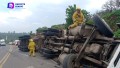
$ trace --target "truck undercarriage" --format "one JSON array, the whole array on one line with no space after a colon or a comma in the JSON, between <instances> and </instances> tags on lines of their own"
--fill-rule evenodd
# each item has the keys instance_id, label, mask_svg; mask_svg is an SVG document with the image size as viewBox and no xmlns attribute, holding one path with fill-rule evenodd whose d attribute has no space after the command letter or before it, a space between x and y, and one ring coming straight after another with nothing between
<instances>
[{"instance_id":1,"label":"truck undercarriage","mask_svg":"<svg viewBox=\"0 0 120 68\"><path fill-rule=\"evenodd\" d=\"M108 65L111 59L114 54L115 50L117 49L118 45L120 42L120 40L117 40L113 38L113 33L109 26L106 23L106 22L97 15L94 15L93 19L94 23L93 25L87 24L86 23L69 30L63 31L57 30L59 31L54 30L50 30L53 32L47 31L44 32L47 34L44 34L45 36L44 46L41 49L43 55L49 58L51 58L58 57L58 61L63 67L64 68L107 68ZM54 35L51 34L53 33Z\"/></svg>"}]
</instances>

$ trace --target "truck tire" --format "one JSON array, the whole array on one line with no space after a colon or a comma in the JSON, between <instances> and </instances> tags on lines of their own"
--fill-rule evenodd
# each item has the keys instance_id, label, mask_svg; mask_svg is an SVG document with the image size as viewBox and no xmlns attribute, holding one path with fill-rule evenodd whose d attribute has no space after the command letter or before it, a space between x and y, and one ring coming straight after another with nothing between
<instances>
[{"instance_id":1,"label":"truck tire","mask_svg":"<svg viewBox=\"0 0 120 68\"><path fill-rule=\"evenodd\" d=\"M23 48L19 48L20 51L24 52L28 52L30 50Z\"/></svg>"},{"instance_id":2,"label":"truck tire","mask_svg":"<svg viewBox=\"0 0 120 68\"><path fill-rule=\"evenodd\" d=\"M73 54L68 54L70 55L67 55L63 61L63 68L74 68L74 60L76 59L77 55Z\"/></svg>"},{"instance_id":3,"label":"truck tire","mask_svg":"<svg viewBox=\"0 0 120 68\"><path fill-rule=\"evenodd\" d=\"M50 54L60 54L62 52L60 51L56 51L56 52L52 50L45 48L41 50L44 52Z\"/></svg>"},{"instance_id":4,"label":"truck tire","mask_svg":"<svg viewBox=\"0 0 120 68\"><path fill-rule=\"evenodd\" d=\"M43 52L51 54L55 54L54 53L52 50L45 48L44 47Z\"/></svg>"},{"instance_id":5,"label":"truck tire","mask_svg":"<svg viewBox=\"0 0 120 68\"><path fill-rule=\"evenodd\" d=\"M29 50L27 46L25 45L19 45L19 50L24 52L28 52Z\"/></svg>"},{"instance_id":6,"label":"truck tire","mask_svg":"<svg viewBox=\"0 0 120 68\"><path fill-rule=\"evenodd\" d=\"M44 50L44 48L41 48L39 51L40 54L43 54Z\"/></svg>"},{"instance_id":7,"label":"truck tire","mask_svg":"<svg viewBox=\"0 0 120 68\"><path fill-rule=\"evenodd\" d=\"M43 55L47 58L53 58L59 56L56 54L51 54L43 52Z\"/></svg>"},{"instance_id":8,"label":"truck tire","mask_svg":"<svg viewBox=\"0 0 120 68\"><path fill-rule=\"evenodd\" d=\"M109 38L113 37L113 32L109 26L104 20L99 17L101 16L95 15L94 14L93 20L95 23L95 25L101 33L107 37L111 37Z\"/></svg>"}]
</instances>

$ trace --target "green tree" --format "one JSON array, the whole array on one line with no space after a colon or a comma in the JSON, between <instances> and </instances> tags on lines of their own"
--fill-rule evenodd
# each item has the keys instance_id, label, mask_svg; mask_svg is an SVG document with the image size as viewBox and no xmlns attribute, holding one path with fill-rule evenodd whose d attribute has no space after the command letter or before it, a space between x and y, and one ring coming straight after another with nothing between
<instances>
[{"instance_id":1,"label":"green tree","mask_svg":"<svg viewBox=\"0 0 120 68\"><path fill-rule=\"evenodd\" d=\"M113 12L109 12L105 14L102 15L103 19L107 22L114 32L115 31L118 29L118 28L116 24L117 23L119 23L120 21L120 10L114 10Z\"/></svg>"},{"instance_id":2,"label":"green tree","mask_svg":"<svg viewBox=\"0 0 120 68\"><path fill-rule=\"evenodd\" d=\"M48 29L46 26L44 27L40 27L35 31L38 33L43 32L43 31Z\"/></svg>"},{"instance_id":3,"label":"green tree","mask_svg":"<svg viewBox=\"0 0 120 68\"><path fill-rule=\"evenodd\" d=\"M120 29L118 29L115 33L114 31L114 35L116 38L120 38Z\"/></svg>"},{"instance_id":4,"label":"green tree","mask_svg":"<svg viewBox=\"0 0 120 68\"><path fill-rule=\"evenodd\" d=\"M89 22L90 17L91 19L90 13L83 9L82 12L87 22L88 20Z\"/></svg>"},{"instance_id":5,"label":"green tree","mask_svg":"<svg viewBox=\"0 0 120 68\"><path fill-rule=\"evenodd\" d=\"M57 24L59 25L55 25L51 26L51 28L56 29L65 29L65 24Z\"/></svg>"},{"instance_id":6,"label":"green tree","mask_svg":"<svg viewBox=\"0 0 120 68\"><path fill-rule=\"evenodd\" d=\"M73 14L76 10L76 5L72 6L68 6L68 8L66 10L66 23L65 28L69 28L67 27L73 23L72 16Z\"/></svg>"},{"instance_id":7,"label":"green tree","mask_svg":"<svg viewBox=\"0 0 120 68\"><path fill-rule=\"evenodd\" d=\"M104 4L102 8L106 11L109 12L111 12L117 9L118 7L117 8L117 3L116 2L118 1L114 0L110 0L108 1Z\"/></svg>"},{"instance_id":8,"label":"green tree","mask_svg":"<svg viewBox=\"0 0 120 68\"><path fill-rule=\"evenodd\" d=\"M87 11L83 9L82 8L82 12L86 21L85 22L85 23L92 24L93 24L93 21L91 16L93 15L89 14L91 13Z\"/></svg>"}]
</instances>

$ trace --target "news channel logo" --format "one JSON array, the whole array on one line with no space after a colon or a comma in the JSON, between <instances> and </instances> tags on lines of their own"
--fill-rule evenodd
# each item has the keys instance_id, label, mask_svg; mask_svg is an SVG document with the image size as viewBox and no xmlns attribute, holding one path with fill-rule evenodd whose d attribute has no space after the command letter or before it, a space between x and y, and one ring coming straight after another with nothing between
<instances>
[{"instance_id":1,"label":"news channel logo","mask_svg":"<svg viewBox=\"0 0 120 68\"><path fill-rule=\"evenodd\" d=\"M7 8L14 9L14 3L13 2L9 2L7 6Z\"/></svg>"},{"instance_id":2,"label":"news channel logo","mask_svg":"<svg viewBox=\"0 0 120 68\"><path fill-rule=\"evenodd\" d=\"M18 3L10 2L7 4L7 8L11 9L18 8L23 8L25 4L26 3Z\"/></svg>"}]
</instances>

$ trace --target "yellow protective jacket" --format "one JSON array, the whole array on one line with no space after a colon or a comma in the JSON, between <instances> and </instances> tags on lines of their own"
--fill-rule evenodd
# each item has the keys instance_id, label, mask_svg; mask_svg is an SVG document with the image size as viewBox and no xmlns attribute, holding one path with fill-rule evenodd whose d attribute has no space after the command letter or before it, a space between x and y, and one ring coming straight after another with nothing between
<instances>
[{"instance_id":1,"label":"yellow protective jacket","mask_svg":"<svg viewBox=\"0 0 120 68\"><path fill-rule=\"evenodd\" d=\"M30 41L28 47L28 49L32 49L35 50L35 46L36 44L32 41Z\"/></svg>"},{"instance_id":2,"label":"yellow protective jacket","mask_svg":"<svg viewBox=\"0 0 120 68\"><path fill-rule=\"evenodd\" d=\"M80 23L81 25L84 21L84 16L82 12L81 11L78 15L77 11L75 12L74 13L72 17L73 21L73 25L72 23L71 28L73 28L79 25Z\"/></svg>"}]
</instances>

